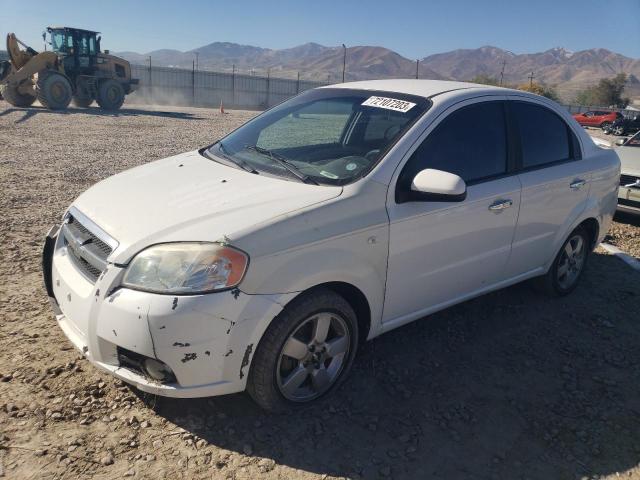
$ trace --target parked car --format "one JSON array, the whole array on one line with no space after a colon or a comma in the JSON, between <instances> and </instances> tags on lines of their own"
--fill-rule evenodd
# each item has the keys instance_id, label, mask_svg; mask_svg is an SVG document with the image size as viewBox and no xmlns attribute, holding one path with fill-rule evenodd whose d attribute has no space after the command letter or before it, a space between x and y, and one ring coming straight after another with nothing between
<instances>
[{"instance_id":1,"label":"parked car","mask_svg":"<svg viewBox=\"0 0 640 480\"><path fill-rule=\"evenodd\" d=\"M616 142L619 146L616 151L621 161L621 165L620 186L618 196L618 211L640 215L640 131L633 136L627 139L620 139Z\"/></svg>"},{"instance_id":2,"label":"parked car","mask_svg":"<svg viewBox=\"0 0 640 480\"><path fill-rule=\"evenodd\" d=\"M604 133L608 134L612 134L620 136L636 133L636 132L640 131L640 115L632 117L626 117L620 118L616 120L610 125L603 127Z\"/></svg>"},{"instance_id":3,"label":"parked car","mask_svg":"<svg viewBox=\"0 0 640 480\"><path fill-rule=\"evenodd\" d=\"M608 127L618 119L624 118L620 112L595 110L573 115L573 118L581 125L585 127L596 127L604 129Z\"/></svg>"},{"instance_id":4,"label":"parked car","mask_svg":"<svg viewBox=\"0 0 640 480\"><path fill-rule=\"evenodd\" d=\"M47 237L43 255L44 278L60 327L75 346L96 366L146 392L175 397L213 396L247 390L259 405L269 410L280 410L319 399L345 379L361 342L459 302L532 278L551 295L566 295L577 287L590 252L606 234L616 208L620 162L614 151L598 148L562 107L546 98L520 91L456 82L421 80L380 80L349 83L307 91L265 112L208 147L147 164L103 180L79 196Z\"/></svg>"}]
</instances>

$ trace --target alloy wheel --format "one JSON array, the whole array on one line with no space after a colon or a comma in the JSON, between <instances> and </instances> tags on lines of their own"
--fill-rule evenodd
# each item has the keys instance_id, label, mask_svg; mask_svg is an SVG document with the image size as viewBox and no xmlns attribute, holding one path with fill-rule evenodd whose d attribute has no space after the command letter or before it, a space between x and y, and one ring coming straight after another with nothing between
<instances>
[{"instance_id":1,"label":"alloy wheel","mask_svg":"<svg viewBox=\"0 0 640 480\"><path fill-rule=\"evenodd\" d=\"M565 245L561 256L558 263L557 272L557 281L561 288L566 290L571 288L578 279L584 266L587 251L584 239L581 235L573 235Z\"/></svg>"},{"instance_id":2,"label":"alloy wheel","mask_svg":"<svg viewBox=\"0 0 640 480\"><path fill-rule=\"evenodd\" d=\"M326 392L335 384L348 360L351 343L351 334L345 319L338 314L331 312L322 312L313 315L303 321L286 340L279 355L276 373L277 384L280 392L286 399L296 402L306 402L314 399Z\"/></svg>"}]
</instances>

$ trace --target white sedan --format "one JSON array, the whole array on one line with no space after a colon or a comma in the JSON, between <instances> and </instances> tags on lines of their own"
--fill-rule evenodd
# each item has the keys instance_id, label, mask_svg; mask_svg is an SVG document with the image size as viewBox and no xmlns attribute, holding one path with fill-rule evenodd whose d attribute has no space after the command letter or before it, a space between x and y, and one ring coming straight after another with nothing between
<instances>
[{"instance_id":1,"label":"white sedan","mask_svg":"<svg viewBox=\"0 0 640 480\"><path fill-rule=\"evenodd\" d=\"M349 83L309 90L269 110L208 147L150 163L106 179L80 195L47 237L43 261L45 282L61 329L94 365L145 391L173 397L211 396L247 390L258 404L271 411L309 403L329 393L346 378L360 343L446 307L533 277L549 294L566 295L577 286L591 250L604 238L616 208L620 163L615 151L598 148L565 110L550 100L524 92L467 83L420 80L382 80Z\"/></svg>"}]
</instances>

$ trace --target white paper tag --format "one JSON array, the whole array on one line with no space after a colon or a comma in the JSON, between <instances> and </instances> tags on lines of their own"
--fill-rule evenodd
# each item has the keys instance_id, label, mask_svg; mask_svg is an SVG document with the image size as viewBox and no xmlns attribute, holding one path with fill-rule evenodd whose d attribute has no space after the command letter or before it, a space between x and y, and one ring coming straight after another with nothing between
<instances>
[{"instance_id":1,"label":"white paper tag","mask_svg":"<svg viewBox=\"0 0 640 480\"><path fill-rule=\"evenodd\" d=\"M385 97L371 96L360 105L386 109L405 113L415 106L416 104L414 103L398 99L389 98Z\"/></svg>"}]
</instances>

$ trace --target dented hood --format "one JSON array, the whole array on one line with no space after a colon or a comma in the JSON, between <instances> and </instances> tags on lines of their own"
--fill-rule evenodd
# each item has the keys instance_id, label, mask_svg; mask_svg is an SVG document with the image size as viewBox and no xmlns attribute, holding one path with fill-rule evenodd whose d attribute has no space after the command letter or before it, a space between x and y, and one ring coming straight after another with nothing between
<instances>
[{"instance_id":1,"label":"dented hood","mask_svg":"<svg viewBox=\"0 0 640 480\"><path fill-rule=\"evenodd\" d=\"M72 205L119 242L109 260L116 263L126 263L138 252L151 244L174 241L215 241L227 239L233 243L234 233L251 227L256 228L279 216L340 195L342 187L319 186L254 174L215 162L202 156L196 151L171 157L128 170L99 182L81 195Z\"/></svg>"}]
</instances>

